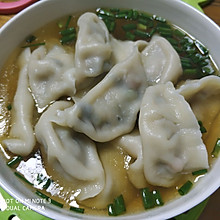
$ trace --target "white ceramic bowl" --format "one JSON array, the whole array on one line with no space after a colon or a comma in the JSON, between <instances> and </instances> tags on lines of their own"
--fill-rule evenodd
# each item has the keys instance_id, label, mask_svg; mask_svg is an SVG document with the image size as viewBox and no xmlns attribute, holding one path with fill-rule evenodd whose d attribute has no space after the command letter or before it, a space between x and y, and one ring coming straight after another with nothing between
<instances>
[{"instance_id":1,"label":"white ceramic bowl","mask_svg":"<svg viewBox=\"0 0 220 220\"><path fill-rule=\"evenodd\" d=\"M179 0L112 0L108 1L100 0L43 0L24 10L13 18L4 26L0 30L0 68L17 45L23 41L25 37L32 33L37 29L49 22L60 17L74 13L74 12L87 10L98 7L130 8L148 12L165 18L169 21L177 25L202 42L209 50L218 67L220 67L220 29L216 24L203 14ZM213 193L220 185L220 157L214 165L209 173L202 179L198 183L188 194L161 207L132 216L116 217L112 219L148 219L152 220L167 219L184 212L201 202ZM6 166L5 159L1 156L0 161L0 184L8 193L34 210L44 215L54 219L104 219L98 217L76 214L49 204L46 206L46 210L36 208L39 204L30 203L25 199L38 198L32 191L24 186L14 175L10 168ZM111 219L109 216L107 219Z\"/></svg>"}]
</instances>

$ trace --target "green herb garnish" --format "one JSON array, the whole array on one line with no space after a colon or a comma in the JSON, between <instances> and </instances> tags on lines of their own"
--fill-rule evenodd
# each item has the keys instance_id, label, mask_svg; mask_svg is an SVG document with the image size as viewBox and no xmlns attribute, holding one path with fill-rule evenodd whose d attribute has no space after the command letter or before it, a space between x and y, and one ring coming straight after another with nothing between
<instances>
[{"instance_id":1,"label":"green herb garnish","mask_svg":"<svg viewBox=\"0 0 220 220\"><path fill-rule=\"evenodd\" d=\"M185 184L180 187L178 191L181 196L185 195L189 192L193 185L191 181L187 181Z\"/></svg>"},{"instance_id":2,"label":"green herb garnish","mask_svg":"<svg viewBox=\"0 0 220 220\"><path fill-rule=\"evenodd\" d=\"M218 138L216 142L212 152L211 155L214 157L218 157L220 150L220 138Z\"/></svg>"}]
</instances>

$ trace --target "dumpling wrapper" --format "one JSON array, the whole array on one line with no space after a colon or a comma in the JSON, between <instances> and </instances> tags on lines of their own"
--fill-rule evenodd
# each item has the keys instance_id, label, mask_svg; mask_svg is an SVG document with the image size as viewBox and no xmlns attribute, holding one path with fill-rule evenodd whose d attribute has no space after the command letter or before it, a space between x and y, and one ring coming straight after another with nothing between
<instances>
[{"instance_id":1,"label":"dumpling wrapper","mask_svg":"<svg viewBox=\"0 0 220 220\"><path fill-rule=\"evenodd\" d=\"M104 142L112 140L117 137L133 130L140 107L141 101L147 86L146 76L141 61L139 49L139 45L142 49L142 45L137 44L133 48L132 52L128 58L121 62L115 65L102 81L93 88L79 101L73 106L64 110L65 111L59 113L60 124L70 127L77 131L85 134L93 140L100 142Z\"/></svg>"},{"instance_id":2,"label":"dumpling wrapper","mask_svg":"<svg viewBox=\"0 0 220 220\"><path fill-rule=\"evenodd\" d=\"M94 142L84 135L76 132L69 128L60 126L57 122L57 113L65 108L70 107L71 103L66 101L57 101L48 108L42 115L36 125L35 130L37 141L44 147L44 151L46 152L48 164L54 169L59 172L60 171L59 175L71 180L72 184L75 189L80 190L80 194L77 196L77 200L81 201L95 196L100 193L103 189L105 184L104 171L97 152L96 146Z\"/></svg>"},{"instance_id":3,"label":"dumpling wrapper","mask_svg":"<svg viewBox=\"0 0 220 220\"><path fill-rule=\"evenodd\" d=\"M157 83L165 83L169 81L176 83L177 80L182 73L182 68L180 59L178 54L169 42L165 38L158 36L155 35L151 40L146 48L143 50L142 55L142 60L146 73L147 79L150 85L153 85Z\"/></svg>"},{"instance_id":4,"label":"dumpling wrapper","mask_svg":"<svg viewBox=\"0 0 220 220\"><path fill-rule=\"evenodd\" d=\"M48 50L45 46L41 46L32 52L28 66L29 81L32 92L37 103L38 107L43 108L50 104L53 101L63 96L72 96L76 93L75 83L75 79L73 75L74 73L74 58L73 53L68 52L61 46L56 45L49 49Z\"/></svg>"},{"instance_id":5,"label":"dumpling wrapper","mask_svg":"<svg viewBox=\"0 0 220 220\"><path fill-rule=\"evenodd\" d=\"M19 57L18 63L20 68L19 76L16 93L14 97L14 100L12 104L12 118L11 127L8 139L3 140L3 144L13 153L18 155L25 156L29 155L32 151L34 147L36 142L33 130L33 124L32 126L33 119L34 105L34 101L31 94L29 90L28 71L27 64L30 58L31 54L30 49L28 48L23 51Z\"/></svg>"},{"instance_id":6,"label":"dumpling wrapper","mask_svg":"<svg viewBox=\"0 0 220 220\"><path fill-rule=\"evenodd\" d=\"M180 177L182 173L192 172L192 171L209 167L208 162L208 157L206 147L203 142L201 136L202 136L198 122L191 108L182 95L177 92L171 82L151 86L147 88L143 99L140 111L139 124L140 133L143 147L144 169L144 173L147 181L153 185L168 187L173 186Z\"/></svg>"},{"instance_id":7,"label":"dumpling wrapper","mask_svg":"<svg viewBox=\"0 0 220 220\"><path fill-rule=\"evenodd\" d=\"M129 163L129 166L127 171L128 177L130 181L135 187L139 189L147 187L149 185L146 180L144 174L144 167L143 154L141 138L138 129L135 129L135 130L128 134L122 136L112 141L112 145L119 146L130 156L134 159L134 163Z\"/></svg>"}]
</instances>

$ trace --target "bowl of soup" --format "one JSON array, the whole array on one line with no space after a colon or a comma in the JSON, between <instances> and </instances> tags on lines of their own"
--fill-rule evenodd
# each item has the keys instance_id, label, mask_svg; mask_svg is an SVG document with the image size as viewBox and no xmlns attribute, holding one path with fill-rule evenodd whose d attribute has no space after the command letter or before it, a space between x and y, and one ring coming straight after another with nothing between
<instances>
[{"instance_id":1,"label":"bowl of soup","mask_svg":"<svg viewBox=\"0 0 220 220\"><path fill-rule=\"evenodd\" d=\"M45 0L37 3L24 10L13 18L0 29L1 111L1 135L0 186L17 200L37 212L50 218L60 219L166 219L174 217L192 208L210 196L220 185L219 169L220 161L218 157L220 146L220 100L220 75L219 71L220 61L220 29L214 22L195 9L180 1L145 0L91 1Z\"/></svg>"}]
</instances>

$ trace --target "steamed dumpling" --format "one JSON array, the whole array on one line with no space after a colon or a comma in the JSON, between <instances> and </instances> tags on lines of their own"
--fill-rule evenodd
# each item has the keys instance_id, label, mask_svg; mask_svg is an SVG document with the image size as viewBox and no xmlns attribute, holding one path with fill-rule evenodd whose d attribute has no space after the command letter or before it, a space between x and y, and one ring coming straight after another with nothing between
<instances>
[{"instance_id":1,"label":"steamed dumpling","mask_svg":"<svg viewBox=\"0 0 220 220\"><path fill-rule=\"evenodd\" d=\"M110 60L112 50L111 49L108 29L103 21L99 19L97 15L93 13L87 12L80 16L78 20L79 31L78 34L75 49L75 61L76 67L82 72L80 73L88 77L94 77L99 75L104 72L108 72L111 67Z\"/></svg>"},{"instance_id":2,"label":"steamed dumpling","mask_svg":"<svg viewBox=\"0 0 220 220\"><path fill-rule=\"evenodd\" d=\"M169 187L175 184L175 183L179 178L181 173L184 173L199 169L208 168L208 157L206 148L200 136L202 136L198 122L189 105L184 99L184 97L177 92L171 82L148 87L144 96L140 110L139 127L143 147L144 171L145 176L149 183L160 186Z\"/></svg>"},{"instance_id":3,"label":"steamed dumpling","mask_svg":"<svg viewBox=\"0 0 220 220\"><path fill-rule=\"evenodd\" d=\"M51 48L52 49L47 50L45 46L42 46L33 51L31 55L28 67L28 71L30 84L31 89L35 99L39 107L42 108L49 104L53 101L63 96L72 96L76 93L75 84L75 79L73 75L74 71L74 58L73 53L67 51L61 46L56 45Z\"/></svg>"},{"instance_id":4,"label":"steamed dumpling","mask_svg":"<svg viewBox=\"0 0 220 220\"><path fill-rule=\"evenodd\" d=\"M147 86L146 76L143 67L141 63L140 54L138 46L134 46L132 52L128 58L114 66L104 79L92 89L78 102L74 106L64 110L64 111L59 114L60 120L62 124L73 128L77 131L85 134L95 141L104 142L112 140L117 137L131 131L134 127L142 98Z\"/></svg>"},{"instance_id":5,"label":"steamed dumpling","mask_svg":"<svg viewBox=\"0 0 220 220\"><path fill-rule=\"evenodd\" d=\"M76 132L69 128L63 127L56 123L57 121L57 113L65 108L70 107L71 103L64 101L57 101L48 108L42 115L36 125L35 130L37 141L43 146L47 156L47 161L50 166L57 171L60 171L59 176L62 176L70 180L73 185L74 189L80 190L80 193L77 198L79 201L87 199L95 196L101 192L104 186L105 182L104 173L103 168L98 155L95 143L88 138L84 135Z\"/></svg>"},{"instance_id":6,"label":"steamed dumpling","mask_svg":"<svg viewBox=\"0 0 220 220\"><path fill-rule=\"evenodd\" d=\"M208 114L209 121L212 121L220 111L220 76L216 76L212 75L214 76L209 76L202 78L198 80L187 80L184 84L180 86L177 90L190 104L192 108L194 113L199 120L205 121ZM208 126L208 122L207 125L205 126Z\"/></svg>"},{"instance_id":7,"label":"steamed dumpling","mask_svg":"<svg viewBox=\"0 0 220 220\"><path fill-rule=\"evenodd\" d=\"M34 107L34 102L31 94L29 90L28 75L28 71L27 64L30 58L31 54L30 49L26 48L21 54L18 61L20 69L19 76L16 93L14 97L12 112L12 124L8 139L3 140L3 144L13 153L19 155L25 156L29 155L32 151L34 147L36 142L33 130L33 124L32 126Z\"/></svg>"},{"instance_id":8,"label":"steamed dumpling","mask_svg":"<svg viewBox=\"0 0 220 220\"><path fill-rule=\"evenodd\" d=\"M99 152L101 162L102 162L105 173L105 185L102 191L95 197L84 201L80 204L91 207L95 207L101 209L106 209L107 205L113 202L115 198L122 194L125 201L130 201L134 199L136 195L136 191L135 191L133 186L129 180L126 169L124 169L125 164L124 159L125 155L120 147L116 145L112 145L112 142L107 142L105 143L98 143L98 154Z\"/></svg>"},{"instance_id":9,"label":"steamed dumpling","mask_svg":"<svg viewBox=\"0 0 220 220\"><path fill-rule=\"evenodd\" d=\"M132 163L130 163L127 171L128 177L131 183L137 188L143 188L147 186L148 185L144 175L144 168L143 155L141 139L138 129L135 129L135 130L128 134L122 136L118 138L111 142L113 146L114 145L119 146L135 161Z\"/></svg>"},{"instance_id":10,"label":"steamed dumpling","mask_svg":"<svg viewBox=\"0 0 220 220\"><path fill-rule=\"evenodd\" d=\"M169 81L176 83L177 80L182 73L182 68L179 56L175 50L172 46L165 38L158 36L154 36L151 40L148 46L146 47L142 53L142 57L143 63L146 73L147 79L149 82L149 84L153 85L157 83L165 83Z\"/></svg>"}]
</instances>

